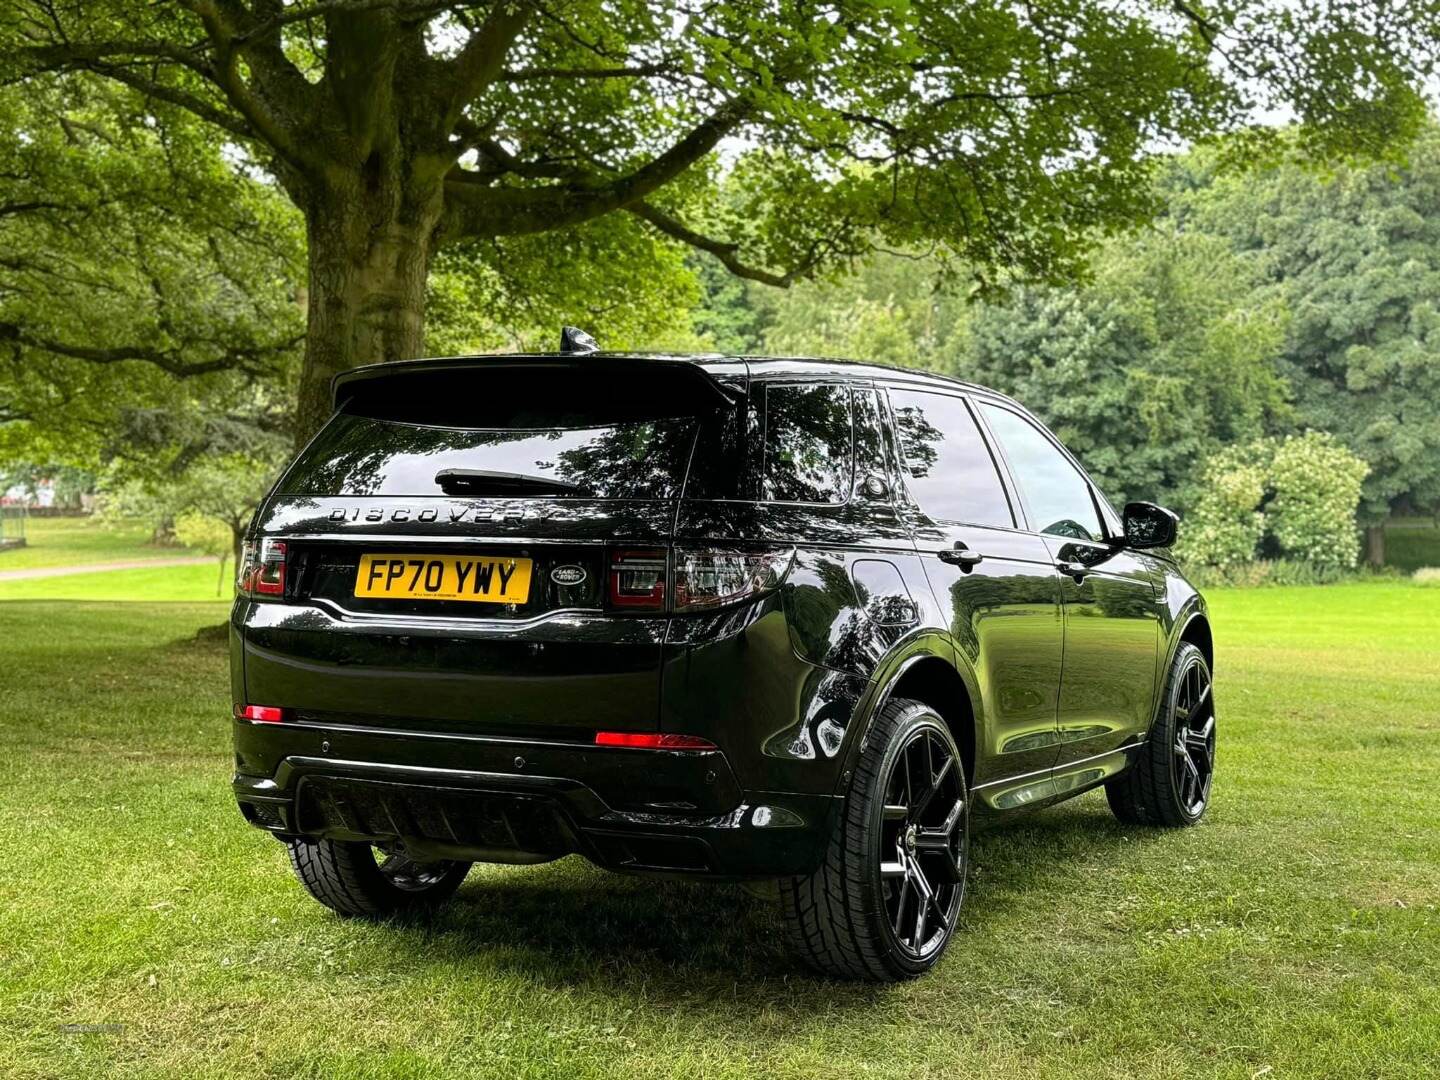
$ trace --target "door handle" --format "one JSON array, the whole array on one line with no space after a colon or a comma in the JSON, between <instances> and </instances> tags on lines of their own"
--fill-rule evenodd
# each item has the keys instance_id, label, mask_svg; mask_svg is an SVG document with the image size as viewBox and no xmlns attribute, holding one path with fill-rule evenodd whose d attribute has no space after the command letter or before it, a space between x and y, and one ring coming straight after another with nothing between
<instances>
[{"instance_id":1,"label":"door handle","mask_svg":"<svg viewBox=\"0 0 1440 1080\"><path fill-rule=\"evenodd\" d=\"M984 556L977 552L970 551L962 541L956 541L953 548L940 551L937 557L943 562L953 565L957 565L968 571L976 564L984 560Z\"/></svg>"}]
</instances>

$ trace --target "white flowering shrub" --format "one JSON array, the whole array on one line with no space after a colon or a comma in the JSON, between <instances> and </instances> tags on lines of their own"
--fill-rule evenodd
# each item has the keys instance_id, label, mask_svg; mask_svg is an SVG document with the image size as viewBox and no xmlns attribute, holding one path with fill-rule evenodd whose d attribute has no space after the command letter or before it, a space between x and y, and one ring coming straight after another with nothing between
<instances>
[{"instance_id":1,"label":"white flowering shrub","mask_svg":"<svg viewBox=\"0 0 1440 1080\"><path fill-rule=\"evenodd\" d=\"M1311 432L1281 440L1265 439L1222 451L1205 468L1200 499L1183 523L1177 545L1178 557L1193 565L1230 570L1256 563L1267 535L1273 543L1266 545L1297 565L1323 574L1353 568L1360 553L1355 518L1367 465L1327 433Z\"/></svg>"},{"instance_id":2,"label":"white flowering shrub","mask_svg":"<svg viewBox=\"0 0 1440 1080\"><path fill-rule=\"evenodd\" d=\"M1211 459L1204 473L1202 494L1196 506L1183 522L1177 542L1177 555L1182 561L1216 567L1227 567L1253 561L1265 530L1266 516L1260 508L1265 496L1267 473L1263 460L1264 447L1257 445L1225 450Z\"/></svg>"},{"instance_id":3,"label":"white flowering shrub","mask_svg":"<svg viewBox=\"0 0 1440 1080\"><path fill-rule=\"evenodd\" d=\"M1299 436L1289 436L1276 448L1270 467L1270 485L1274 494L1267 507L1268 527L1281 552L1287 557L1324 569L1349 569L1356 564L1360 550L1355 516L1361 495L1361 485L1369 471L1367 464L1327 433L1311 431Z\"/></svg>"}]
</instances>

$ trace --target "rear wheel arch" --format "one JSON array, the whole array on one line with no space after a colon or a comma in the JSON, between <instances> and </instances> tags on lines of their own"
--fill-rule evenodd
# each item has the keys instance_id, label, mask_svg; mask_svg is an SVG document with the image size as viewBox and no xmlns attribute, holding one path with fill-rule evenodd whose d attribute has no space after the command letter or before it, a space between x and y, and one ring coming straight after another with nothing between
<instances>
[{"instance_id":1,"label":"rear wheel arch","mask_svg":"<svg viewBox=\"0 0 1440 1080\"><path fill-rule=\"evenodd\" d=\"M965 677L949 660L935 652L927 651L907 657L889 674L881 690L873 699L863 730L867 733L888 701L901 698L920 702L931 708L944 719L961 752L967 787L972 783L976 769L977 718L973 703L975 698ZM852 748L851 766L864 740L862 736Z\"/></svg>"}]
</instances>

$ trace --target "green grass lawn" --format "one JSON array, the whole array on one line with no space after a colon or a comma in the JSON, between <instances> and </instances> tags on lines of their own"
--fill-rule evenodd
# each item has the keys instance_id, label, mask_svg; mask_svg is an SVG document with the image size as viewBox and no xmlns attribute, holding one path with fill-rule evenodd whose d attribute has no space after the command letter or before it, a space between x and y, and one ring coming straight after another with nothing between
<instances>
[{"instance_id":1,"label":"green grass lawn","mask_svg":"<svg viewBox=\"0 0 1440 1080\"><path fill-rule=\"evenodd\" d=\"M224 649L189 642L194 630L222 619L224 604L0 602L0 728L8 771L0 790L0 1072L13 1076L628 1076L1419 1077L1440 1073L1440 796L1440 591L1389 583L1214 593L1222 754L1212 812L1201 827L1176 834L1120 828L1097 793L980 836L961 933L934 975L900 987L829 984L799 972L787 957L771 907L738 888L655 883L604 874L575 857L536 868L476 868L454 904L430 921L375 925L339 920L301 893L276 842L242 824L230 797ZM75 1024L119 1025L114 1031L64 1032Z\"/></svg>"},{"instance_id":2,"label":"green grass lawn","mask_svg":"<svg viewBox=\"0 0 1440 1080\"><path fill-rule=\"evenodd\" d=\"M223 581L217 560L200 564L80 573L47 578L0 581L0 601L12 600L161 601L213 601L219 596L227 599L233 595L233 568L227 560Z\"/></svg>"},{"instance_id":3,"label":"green grass lawn","mask_svg":"<svg viewBox=\"0 0 1440 1080\"><path fill-rule=\"evenodd\" d=\"M24 547L0 551L0 571L155 558L176 558L194 554L182 546L161 546L150 543L151 531L149 526L136 522L103 523L94 518L51 518L31 517L26 522L26 543Z\"/></svg>"}]
</instances>

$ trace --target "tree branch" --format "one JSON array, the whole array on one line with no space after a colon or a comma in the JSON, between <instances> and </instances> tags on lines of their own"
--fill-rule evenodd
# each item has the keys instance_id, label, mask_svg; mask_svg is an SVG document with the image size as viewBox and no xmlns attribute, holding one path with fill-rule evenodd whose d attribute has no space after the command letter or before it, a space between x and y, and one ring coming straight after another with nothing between
<instances>
[{"instance_id":1,"label":"tree branch","mask_svg":"<svg viewBox=\"0 0 1440 1080\"><path fill-rule=\"evenodd\" d=\"M644 201L627 207L627 211L644 220L663 233L692 247L713 254L733 275L780 288L787 288L814 267L813 259L782 274L778 274L743 263L738 256L739 243L721 241L699 234L671 216Z\"/></svg>"},{"instance_id":2,"label":"tree branch","mask_svg":"<svg viewBox=\"0 0 1440 1080\"><path fill-rule=\"evenodd\" d=\"M208 73L258 136L291 165L302 168L316 163L301 133L294 130L315 103L313 89L283 54L277 39L270 35L261 35L255 40L243 43L244 55L254 64L263 68L273 91L266 96L272 99L286 93L300 95L304 100L295 101L285 117L279 117L241 76L239 69L242 47L237 35L257 29L243 6L232 0L179 0L201 20L215 54Z\"/></svg>"},{"instance_id":3,"label":"tree branch","mask_svg":"<svg viewBox=\"0 0 1440 1080\"><path fill-rule=\"evenodd\" d=\"M208 79L213 79L213 73L205 57L195 49L164 42L111 41L107 42L53 44L25 47L14 51L26 75L50 72L88 71L130 87L149 97L175 106L248 140L256 139L256 131L240 117L183 89L160 82L157 74L162 65L178 65ZM147 77L140 68L148 62L152 73Z\"/></svg>"},{"instance_id":4,"label":"tree branch","mask_svg":"<svg viewBox=\"0 0 1440 1080\"><path fill-rule=\"evenodd\" d=\"M451 132L467 106L502 74L504 61L512 44L530 17L532 10L529 0L496 0L484 22L455 58L446 65L451 88L442 116L442 131Z\"/></svg>"},{"instance_id":5,"label":"tree branch","mask_svg":"<svg viewBox=\"0 0 1440 1080\"><path fill-rule=\"evenodd\" d=\"M604 68L553 68L508 69L500 73L499 80L514 83L548 79L571 80L624 78L639 78L667 74L683 74L681 70L660 62L641 65Z\"/></svg>"},{"instance_id":6,"label":"tree branch","mask_svg":"<svg viewBox=\"0 0 1440 1080\"><path fill-rule=\"evenodd\" d=\"M750 114L751 105L745 99L736 99L724 105L666 151L631 173L603 183L592 177L585 183L529 188L479 185L447 179L446 187L449 221L440 232L447 241L472 236L521 235L574 225L642 201L704 157Z\"/></svg>"},{"instance_id":7,"label":"tree branch","mask_svg":"<svg viewBox=\"0 0 1440 1080\"><path fill-rule=\"evenodd\" d=\"M146 346L135 345L100 348L65 343L30 333L18 324L0 322L0 340L102 365L132 361L148 363L172 375L183 378L230 370L238 370L254 373L258 372L257 363L267 356L296 347L303 339L303 333L273 345L246 348L232 347L213 360L188 363L177 358L174 352Z\"/></svg>"}]
</instances>

